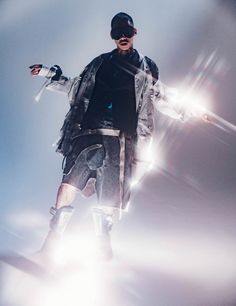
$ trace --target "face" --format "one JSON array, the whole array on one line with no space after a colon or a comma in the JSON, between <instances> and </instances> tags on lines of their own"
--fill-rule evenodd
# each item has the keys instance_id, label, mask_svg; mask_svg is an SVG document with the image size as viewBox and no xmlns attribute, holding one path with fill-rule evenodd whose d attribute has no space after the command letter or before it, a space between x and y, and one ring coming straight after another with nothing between
<instances>
[{"instance_id":1,"label":"face","mask_svg":"<svg viewBox=\"0 0 236 306\"><path fill-rule=\"evenodd\" d=\"M134 36L130 38L125 37L123 36L124 37L119 38L121 39L115 40L115 45L116 43L117 48L123 51L125 51L130 49L134 46L133 45Z\"/></svg>"},{"instance_id":2,"label":"face","mask_svg":"<svg viewBox=\"0 0 236 306\"><path fill-rule=\"evenodd\" d=\"M135 36L137 32L136 29L135 29L131 27L127 27L125 28L117 29L113 29L111 32L111 36L114 40L116 45L119 50L124 51L131 49L133 46L134 34Z\"/></svg>"}]
</instances>

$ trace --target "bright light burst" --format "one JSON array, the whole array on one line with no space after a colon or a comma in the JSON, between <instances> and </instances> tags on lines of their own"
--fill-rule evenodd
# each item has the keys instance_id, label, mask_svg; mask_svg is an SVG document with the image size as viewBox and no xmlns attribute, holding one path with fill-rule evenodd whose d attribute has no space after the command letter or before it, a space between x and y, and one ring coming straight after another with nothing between
<instances>
[{"instance_id":1,"label":"bright light burst","mask_svg":"<svg viewBox=\"0 0 236 306\"><path fill-rule=\"evenodd\" d=\"M42 278L38 274L38 278L32 277L31 273L27 274L27 266L24 267L26 274L11 268L12 275L8 272L5 276L6 284L2 291L5 299L15 305L22 306L43 306L47 305L54 306L62 306L66 305L75 306L79 305L88 306L95 306L102 305L101 300L106 293L105 289L106 279L110 273L104 273L104 263L98 260L95 253L95 243L93 238L85 231L81 234L78 239L77 234L69 236L63 240L60 246L54 244L54 248L50 254L38 253L34 255L30 256L30 260L47 271L48 277ZM14 281L18 280L22 278L21 284L14 287ZM14 290L14 296L9 296L10 290ZM7 274L9 277L9 283L7 280ZM34 295L39 298L33 299Z\"/></svg>"},{"instance_id":2,"label":"bright light burst","mask_svg":"<svg viewBox=\"0 0 236 306\"><path fill-rule=\"evenodd\" d=\"M210 104L210 99L206 92L200 91L196 91L190 88L176 87L178 88L166 88L165 90L166 98L171 107L176 111L176 112L181 114L180 118L184 121L185 121L194 117L200 118L203 115L208 113L208 111Z\"/></svg>"},{"instance_id":3,"label":"bright light burst","mask_svg":"<svg viewBox=\"0 0 236 306\"><path fill-rule=\"evenodd\" d=\"M207 236L204 232L195 231L190 234L180 230L161 232L158 236L148 228L140 232L136 232L134 236L121 236L114 240L115 248L114 248L117 259L109 263L101 263L89 257L91 238L86 231L80 231L80 235L69 236L64 245L68 259L63 264L55 267L49 266L49 279L34 278L30 275L12 269L12 274L9 278L9 271L4 277L4 289L1 293L6 296L3 305L32 306L62 306L66 305L73 306L81 305L86 306L106 306L135 305L125 300L126 295L122 294L124 287L135 295L136 299L140 299L138 287L143 275L134 274L134 266L137 271L150 270L158 275L169 275L186 282L194 282L205 289L214 290L220 288L233 281L236 272L234 262L235 248L230 241L219 242L218 237ZM46 268L48 263L42 259L40 264Z\"/></svg>"}]
</instances>

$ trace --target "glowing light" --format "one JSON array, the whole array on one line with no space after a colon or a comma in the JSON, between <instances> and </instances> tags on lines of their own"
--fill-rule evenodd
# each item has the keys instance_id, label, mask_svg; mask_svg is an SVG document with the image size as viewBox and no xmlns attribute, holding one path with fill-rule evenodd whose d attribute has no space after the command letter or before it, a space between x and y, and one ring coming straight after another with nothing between
<instances>
[{"instance_id":1,"label":"glowing light","mask_svg":"<svg viewBox=\"0 0 236 306\"><path fill-rule=\"evenodd\" d=\"M170 104L178 111L183 114L183 119L188 119L192 117L200 117L207 113L208 112L207 108L209 107L210 101L209 96L205 93L202 91L194 91L194 90L190 88L190 89L185 88L179 89L174 88L170 88L168 89L167 90L167 99Z\"/></svg>"},{"instance_id":2,"label":"glowing light","mask_svg":"<svg viewBox=\"0 0 236 306\"><path fill-rule=\"evenodd\" d=\"M228 133L236 132L236 125L235 125L219 116L212 112L209 112L210 120L211 118L211 123L215 126L223 130Z\"/></svg>"},{"instance_id":3,"label":"glowing light","mask_svg":"<svg viewBox=\"0 0 236 306\"><path fill-rule=\"evenodd\" d=\"M45 254L37 254L37 256L32 256L31 260L43 267L48 273L49 278L40 279L40 274L38 279L33 277L29 274L20 272L18 270L10 268L11 275L8 271L9 278L9 282L6 276L4 278L6 282L2 291L2 296L15 305L34 306L56 305L61 306L67 305L74 306L80 305L87 306L94 306L101 305L101 298L107 295L106 289L106 277L110 277L109 272L105 273L102 264L95 256L95 247L94 239L87 232L82 230L82 235L70 235L63 240L62 244L62 248L58 248L58 245L55 245L49 257L45 257ZM14 286L14 280L18 282L20 276L22 285ZM10 288L14 288L14 293L10 300L9 293ZM41 297L38 299L32 299L32 295ZM78 228L75 232L81 232ZM26 288L30 294L26 294ZM61 256L62 252L64 255L63 259Z\"/></svg>"},{"instance_id":4,"label":"glowing light","mask_svg":"<svg viewBox=\"0 0 236 306\"><path fill-rule=\"evenodd\" d=\"M194 117L198 118L202 118L203 120L208 122L221 129L228 133L236 132L236 126L230 122L217 115L210 109L211 101L210 97L205 91L198 89L194 89L193 84L190 89L184 88L180 89L172 88L166 88L166 98L168 102L177 112L182 113L181 120L185 121Z\"/></svg>"},{"instance_id":5,"label":"glowing light","mask_svg":"<svg viewBox=\"0 0 236 306\"><path fill-rule=\"evenodd\" d=\"M135 179L131 181L130 186L132 188L134 188L138 186L139 182L139 180L135 180Z\"/></svg>"},{"instance_id":6,"label":"glowing light","mask_svg":"<svg viewBox=\"0 0 236 306\"><path fill-rule=\"evenodd\" d=\"M135 173L133 178L130 183L130 185L131 189L135 189L139 187L146 173L152 171L156 171L160 169L165 167L165 161L163 152L162 137L158 137L158 141L154 142L152 138L148 145L144 146L142 146L138 153L139 153L140 159L137 163L137 167L134 172Z\"/></svg>"}]
</instances>

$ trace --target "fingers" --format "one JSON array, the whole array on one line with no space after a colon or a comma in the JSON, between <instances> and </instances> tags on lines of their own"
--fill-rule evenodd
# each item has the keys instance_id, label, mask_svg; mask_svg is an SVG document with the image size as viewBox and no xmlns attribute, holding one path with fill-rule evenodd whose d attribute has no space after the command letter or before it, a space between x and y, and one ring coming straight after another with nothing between
<instances>
[{"instance_id":1,"label":"fingers","mask_svg":"<svg viewBox=\"0 0 236 306\"><path fill-rule=\"evenodd\" d=\"M42 65L40 64L35 64L28 67L32 70L30 71L31 75L35 76L38 75L39 75L41 68L42 70Z\"/></svg>"},{"instance_id":2,"label":"fingers","mask_svg":"<svg viewBox=\"0 0 236 306\"><path fill-rule=\"evenodd\" d=\"M55 65L50 68L41 64L35 64L30 66L29 65L30 72L32 76L40 76L48 78L46 79L50 79L53 81L58 81L60 78L62 74L62 71L60 67L61 66Z\"/></svg>"},{"instance_id":3,"label":"fingers","mask_svg":"<svg viewBox=\"0 0 236 306\"><path fill-rule=\"evenodd\" d=\"M38 75L41 69L39 68L34 68L31 70L31 74L34 75Z\"/></svg>"}]
</instances>

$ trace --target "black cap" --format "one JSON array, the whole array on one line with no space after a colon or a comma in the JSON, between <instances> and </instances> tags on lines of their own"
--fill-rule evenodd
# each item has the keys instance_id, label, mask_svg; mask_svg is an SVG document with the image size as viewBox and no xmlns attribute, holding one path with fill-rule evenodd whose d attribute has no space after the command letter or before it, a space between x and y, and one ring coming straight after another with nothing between
<instances>
[{"instance_id":1,"label":"black cap","mask_svg":"<svg viewBox=\"0 0 236 306\"><path fill-rule=\"evenodd\" d=\"M132 17L125 13L121 12L117 14L112 18L111 24L111 28L113 29L125 27L134 27L134 25Z\"/></svg>"}]
</instances>

